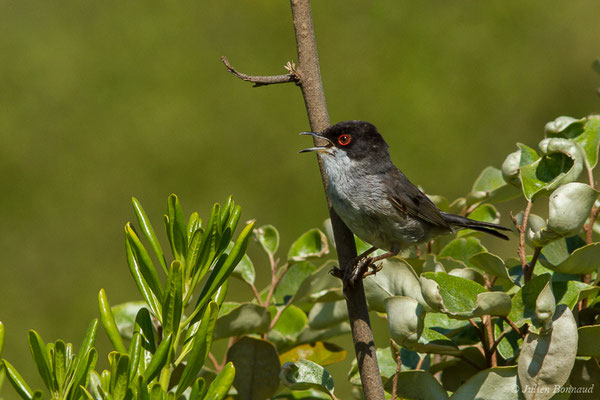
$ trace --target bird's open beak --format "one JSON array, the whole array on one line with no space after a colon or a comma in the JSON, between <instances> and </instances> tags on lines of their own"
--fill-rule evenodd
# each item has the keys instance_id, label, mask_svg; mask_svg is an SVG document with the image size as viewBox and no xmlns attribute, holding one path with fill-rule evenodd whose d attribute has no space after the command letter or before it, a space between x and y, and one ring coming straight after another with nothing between
<instances>
[{"instance_id":1,"label":"bird's open beak","mask_svg":"<svg viewBox=\"0 0 600 400\"><path fill-rule=\"evenodd\" d=\"M311 152L328 153L329 153L331 148L332 148L333 144L329 139L319 133L315 132L300 132L299 135L310 135L324 140L328 142L323 146L317 146L304 149L299 151L299 153Z\"/></svg>"}]
</instances>

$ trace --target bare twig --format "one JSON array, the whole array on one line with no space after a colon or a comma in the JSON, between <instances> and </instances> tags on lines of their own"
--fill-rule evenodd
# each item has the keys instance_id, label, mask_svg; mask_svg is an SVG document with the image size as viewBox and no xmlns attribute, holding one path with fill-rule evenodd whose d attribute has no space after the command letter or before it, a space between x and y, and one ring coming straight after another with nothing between
<instances>
[{"instance_id":1,"label":"bare twig","mask_svg":"<svg viewBox=\"0 0 600 400\"><path fill-rule=\"evenodd\" d=\"M513 321L511 321L508 317L504 316L500 317L520 336L524 339L525 338L525 334L522 333Z\"/></svg>"},{"instance_id":2,"label":"bare twig","mask_svg":"<svg viewBox=\"0 0 600 400\"><path fill-rule=\"evenodd\" d=\"M523 271L524 281L527 282L531 279L533 272L533 268L534 260L532 260L532 263L527 263L525 246L527 226L528 219L530 214L533 201L529 200L523 215L523 219L521 224L518 223L515 217L511 215L512 220L519 233L519 242L518 253ZM539 253L536 248L536 252L539 257ZM534 259L537 260L537 257Z\"/></svg>"},{"instance_id":3,"label":"bare twig","mask_svg":"<svg viewBox=\"0 0 600 400\"><path fill-rule=\"evenodd\" d=\"M264 306L264 304L261 299L260 294L257 289L255 285L252 283L248 283L248 284L252 290L253 293L257 301L260 306Z\"/></svg>"},{"instance_id":4,"label":"bare twig","mask_svg":"<svg viewBox=\"0 0 600 400\"><path fill-rule=\"evenodd\" d=\"M298 65L296 69L291 63L286 66L291 73L277 76L251 76L237 72L224 57L223 60L228 70L240 79L251 82L258 86L278 83L295 82L301 89L307 112L311 130L317 132L326 129L330 124L320 72L316 43L309 0L290 0L292 16L298 54ZM352 286L345 285L344 290L357 360L365 400L384 399L385 395L378 365L374 342L362 279ZM352 268L351 262L357 255L353 234L334 211L328 198L327 200L340 268ZM326 190L328 181L321 158L317 155L323 185ZM276 282L277 276L271 281ZM312 140L319 141L318 137Z\"/></svg>"},{"instance_id":5,"label":"bare twig","mask_svg":"<svg viewBox=\"0 0 600 400\"><path fill-rule=\"evenodd\" d=\"M400 351L398 352L396 356L396 360L397 366L396 370L392 379L392 387L391 400L396 400L397 398L397 390L398 374L400 373L402 364Z\"/></svg>"},{"instance_id":6,"label":"bare twig","mask_svg":"<svg viewBox=\"0 0 600 400\"><path fill-rule=\"evenodd\" d=\"M512 327L508 327L510 328L505 329L496 339L493 344L490 350L493 353L495 353L496 349L500 342L512 329Z\"/></svg>"},{"instance_id":7,"label":"bare twig","mask_svg":"<svg viewBox=\"0 0 600 400\"><path fill-rule=\"evenodd\" d=\"M222 55L221 59L228 71L238 78L245 81L253 83L255 87L264 86L273 84L290 83L298 83L299 79L297 72L295 70L295 65L291 61L285 66L291 73L279 75L259 76L254 76L239 72L231 65L226 57Z\"/></svg>"},{"instance_id":8,"label":"bare twig","mask_svg":"<svg viewBox=\"0 0 600 400\"><path fill-rule=\"evenodd\" d=\"M212 363L217 373L219 373L220 372L222 368L220 364L217 360L215 356L210 352L208 353L208 357Z\"/></svg>"}]
</instances>

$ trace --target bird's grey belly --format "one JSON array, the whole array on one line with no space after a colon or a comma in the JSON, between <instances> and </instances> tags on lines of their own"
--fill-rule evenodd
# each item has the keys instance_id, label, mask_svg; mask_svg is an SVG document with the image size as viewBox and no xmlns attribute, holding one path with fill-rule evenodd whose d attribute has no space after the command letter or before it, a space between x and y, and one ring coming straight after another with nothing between
<instances>
[{"instance_id":1,"label":"bird's grey belly","mask_svg":"<svg viewBox=\"0 0 600 400\"><path fill-rule=\"evenodd\" d=\"M375 182L364 186L351 185L340 190L339 182L335 185L330 182L328 190L329 196L335 211L354 234L364 241L378 248L388 250L400 250L429 239L429 230L425 230L427 224L408 215L400 213L389 201L383 187ZM358 182L365 182L365 180L358 180Z\"/></svg>"}]
</instances>

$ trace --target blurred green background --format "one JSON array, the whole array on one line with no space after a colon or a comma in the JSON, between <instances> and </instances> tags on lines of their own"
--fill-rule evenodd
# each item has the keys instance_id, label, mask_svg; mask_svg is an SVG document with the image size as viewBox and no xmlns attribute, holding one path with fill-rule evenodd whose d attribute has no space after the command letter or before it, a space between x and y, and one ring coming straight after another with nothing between
<instances>
[{"instance_id":1,"label":"blurred green background","mask_svg":"<svg viewBox=\"0 0 600 400\"><path fill-rule=\"evenodd\" d=\"M157 226L161 224L168 194L177 192L187 213L197 210L205 217L213 203L232 193L244 209L243 218L276 225L281 232L283 252L297 235L322 223L327 213L314 157L295 153L309 142L295 133L309 128L300 91L293 84L254 88L228 74L218 58L225 54L236 68L250 74L281 74L286 61L297 58L288 2L283 0L197 1L0 1L0 317L7 329L5 355L30 381L35 374L26 343L26 331L34 327L46 341L62 338L78 344L90 319L97 316L97 291L104 287L112 304L138 298L124 259L123 224L133 218L129 197L138 197ZM600 53L600 1L588 0L574 2L520 1L482 1L314 0L313 11L326 96L332 121L363 119L375 123L390 144L394 161L410 178L430 192L454 198L468 191L480 171L487 165L499 166L518 140L536 147L546 122L560 115L582 116L599 110L600 102L595 90L600 81L589 66ZM268 280L268 269L260 253L254 250L259 284ZM240 285L229 289L233 300L249 299L252 294ZM348 394L343 367L336 372L337 393ZM4 387L4 398L13 398L12 388ZM100 345L108 348L102 334Z\"/></svg>"}]
</instances>

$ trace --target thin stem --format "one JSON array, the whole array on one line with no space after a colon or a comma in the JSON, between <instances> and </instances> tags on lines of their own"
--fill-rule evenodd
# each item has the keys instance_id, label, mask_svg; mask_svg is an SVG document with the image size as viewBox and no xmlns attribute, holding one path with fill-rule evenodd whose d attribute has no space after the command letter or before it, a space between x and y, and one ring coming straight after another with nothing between
<instances>
[{"instance_id":1,"label":"thin stem","mask_svg":"<svg viewBox=\"0 0 600 400\"><path fill-rule=\"evenodd\" d=\"M531 279L533 271L533 267L527 263L525 246L526 238L527 224L530 213L531 212L532 202L533 201L529 200L523 215L523 219L521 224L518 223L515 217L511 215L512 220L519 233L519 246L517 251L519 256L523 272L524 277L524 281L527 282Z\"/></svg>"},{"instance_id":2,"label":"thin stem","mask_svg":"<svg viewBox=\"0 0 600 400\"><path fill-rule=\"evenodd\" d=\"M401 359L401 355L399 351L396 356L396 362L397 366L396 370L392 379L392 387L391 400L396 400L397 398L397 390L398 376L401 370L402 363Z\"/></svg>"},{"instance_id":3,"label":"thin stem","mask_svg":"<svg viewBox=\"0 0 600 400\"><path fill-rule=\"evenodd\" d=\"M264 304L261 299L260 296L260 295L256 287L253 283L247 282L247 283L250 287L251 288L254 295L257 300L257 301L260 306L264 306Z\"/></svg>"},{"instance_id":4,"label":"thin stem","mask_svg":"<svg viewBox=\"0 0 600 400\"><path fill-rule=\"evenodd\" d=\"M208 353L208 357L213 365L218 375L222 368L221 366L214 355L210 352Z\"/></svg>"},{"instance_id":5,"label":"thin stem","mask_svg":"<svg viewBox=\"0 0 600 400\"><path fill-rule=\"evenodd\" d=\"M485 337L483 329L479 327L477 323L471 318L468 321L476 330L481 342L485 353L487 358L487 351L485 345Z\"/></svg>"},{"instance_id":6,"label":"thin stem","mask_svg":"<svg viewBox=\"0 0 600 400\"><path fill-rule=\"evenodd\" d=\"M482 322L486 328L487 336L486 346L488 350L488 364L492 367L497 367L497 359L496 355L492 349L494 342L494 334L490 315L482 317Z\"/></svg>"},{"instance_id":7,"label":"thin stem","mask_svg":"<svg viewBox=\"0 0 600 400\"><path fill-rule=\"evenodd\" d=\"M278 309L275 315L271 321L270 325L269 330L273 329L273 328L276 324L278 320L281 316L284 311L288 308L291 303L292 302L288 302L282 307Z\"/></svg>"},{"instance_id":8,"label":"thin stem","mask_svg":"<svg viewBox=\"0 0 600 400\"><path fill-rule=\"evenodd\" d=\"M512 329L512 327L508 327L510 328L505 329L496 339L493 344L490 350L493 353L495 353L497 347L501 341Z\"/></svg>"},{"instance_id":9,"label":"thin stem","mask_svg":"<svg viewBox=\"0 0 600 400\"><path fill-rule=\"evenodd\" d=\"M245 81L253 83L255 87L264 86L273 84L290 83L296 83L300 80L295 68L294 62L288 62L286 68L290 73L281 75L259 76L253 76L240 72L233 68L226 57L222 55L221 59L228 71L238 78Z\"/></svg>"},{"instance_id":10,"label":"thin stem","mask_svg":"<svg viewBox=\"0 0 600 400\"><path fill-rule=\"evenodd\" d=\"M519 329L514 322L509 319L508 317L504 316L500 317L520 336L521 336L524 340L525 336Z\"/></svg>"}]
</instances>

